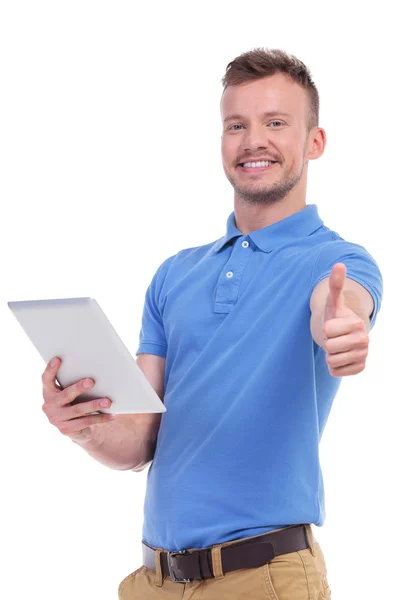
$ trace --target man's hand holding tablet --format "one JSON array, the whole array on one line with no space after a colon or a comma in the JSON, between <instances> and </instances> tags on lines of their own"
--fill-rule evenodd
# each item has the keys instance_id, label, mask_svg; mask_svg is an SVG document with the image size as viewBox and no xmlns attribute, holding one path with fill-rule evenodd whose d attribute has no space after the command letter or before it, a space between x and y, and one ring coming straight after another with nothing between
<instances>
[{"instance_id":1,"label":"man's hand holding tablet","mask_svg":"<svg viewBox=\"0 0 400 600\"><path fill-rule=\"evenodd\" d=\"M86 450L89 455L106 466L119 470L142 471L153 460L162 413L111 414L107 413L92 414L112 405L110 398L99 398L74 403L75 399L92 388L96 382L89 378L82 379L63 389L57 382L57 373L62 361L56 356L48 364L42 375L44 403L42 409L51 424L55 426L61 433ZM165 362L160 356L140 355L137 362L142 363L140 367L158 390L162 384ZM89 387L84 386L88 380Z\"/></svg>"},{"instance_id":2,"label":"man's hand holding tablet","mask_svg":"<svg viewBox=\"0 0 400 600\"><path fill-rule=\"evenodd\" d=\"M94 383L90 378L83 379L63 389L56 384L56 375L61 363L60 359L54 358L47 366L42 375L44 403L42 409L51 424L55 426L62 434L66 435L76 442L85 442L90 440L92 436L92 425L108 423L117 416L113 414L90 414L111 406L111 400L106 397L70 405L76 398L93 387Z\"/></svg>"},{"instance_id":3,"label":"man's hand holding tablet","mask_svg":"<svg viewBox=\"0 0 400 600\"><path fill-rule=\"evenodd\" d=\"M47 366L42 375L44 404L42 408L50 423L102 464L114 469L140 471L153 460L162 414L167 410L163 402L166 359L162 356L145 353L140 353L135 360L94 298L84 297L8 302L9 307ZM85 380L89 380L89 387L85 387Z\"/></svg>"}]
</instances>

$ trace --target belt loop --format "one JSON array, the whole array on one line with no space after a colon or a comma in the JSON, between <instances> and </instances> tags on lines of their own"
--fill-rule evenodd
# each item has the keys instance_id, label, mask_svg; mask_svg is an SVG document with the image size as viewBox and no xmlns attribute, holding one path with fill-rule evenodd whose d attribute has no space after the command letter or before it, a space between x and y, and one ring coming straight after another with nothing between
<instances>
[{"instance_id":1,"label":"belt loop","mask_svg":"<svg viewBox=\"0 0 400 600\"><path fill-rule=\"evenodd\" d=\"M156 572L155 585L159 587L162 587L163 583L163 577L161 563L161 559L160 555L162 551L162 549L158 548L157 550L156 548L155 562Z\"/></svg>"},{"instance_id":2,"label":"belt loop","mask_svg":"<svg viewBox=\"0 0 400 600\"><path fill-rule=\"evenodd\" d=\"M311 553L314 557L316 556L314 544L314 540L311 524L306 523L308 524L305 524L306 533L308 540L309 545Z\"/></svg>"},{"instance_id":3,"label":"belt loop","mask_svg":"<svg viewBox=\"0 0 400 600\"><path fill-rule=\"evenodd\" d=\"M224 576L222 569L221 548L222 544L212 546L212 560L213 574L215 579L222 579Z\"/></svg>"}]
</instances>

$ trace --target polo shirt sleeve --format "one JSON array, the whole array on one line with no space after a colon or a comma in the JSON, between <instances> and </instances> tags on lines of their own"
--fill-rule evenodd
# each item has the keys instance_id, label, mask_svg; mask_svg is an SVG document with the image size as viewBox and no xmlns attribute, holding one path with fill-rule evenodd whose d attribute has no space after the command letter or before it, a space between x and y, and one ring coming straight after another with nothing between
<instances>
[{"instance_id":1,"label":"polo shirt sleeve","mask_svg":"<svg viewBox=\"0 0 400 600\"><path fill-rule=\"evenodd\" d=\"M142 317L142 322L139 337L139 346L136 352L136 355L144 353L152 354L166 358L167 350L167 342L164 329L162 315L160 308L160 299L169 265L173 257L170 257L159 266L150 283L145 294L145 299Z\"/></svg>"},{"instance_id":2,"label":"polo shirt sleeve","mask_svg":"<svg viewBox=\"0 0 400 600\"><path fill-rule=\"evenodd\" d=\"M381 307L383 288L383 281L381 272L375 260L363 246L342 240L338 240L329 243L324 246L315 263L312 278L310 294L310 299L313 290L318 283L325 278L330 276L333 265L340 262L345 264L347 270L346 277L357 282L365 288L372 296L374 303L374 307L373 312L370 318L370 329L374 326L377 315Z\"/></svg>"}]
</instances>

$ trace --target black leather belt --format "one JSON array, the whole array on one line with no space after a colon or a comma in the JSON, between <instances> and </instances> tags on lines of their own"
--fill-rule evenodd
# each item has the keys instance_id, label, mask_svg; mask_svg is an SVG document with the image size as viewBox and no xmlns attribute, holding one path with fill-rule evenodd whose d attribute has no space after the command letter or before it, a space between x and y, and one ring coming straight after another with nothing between
<instances>
[{"instance_id":1,"label":"black leather belt","mask_svg":"<svg viewBox=\"0 0 400 600\"><path fill-rule=\"evenodd\" d=\"M238 569L259 567L269 562L277 556L311 547L305 525L296 525L277 532L271 532L221 548L222 572L226 573ZM164 551L160 552L161 567L163 576L170 576L173 582L189 582L195 579L200 580L214 577L212 565L211 547L196 550ZM142 542L143 556L143 564L148 568L156 572L156 549Z\"/></svg>"}]
</instances>

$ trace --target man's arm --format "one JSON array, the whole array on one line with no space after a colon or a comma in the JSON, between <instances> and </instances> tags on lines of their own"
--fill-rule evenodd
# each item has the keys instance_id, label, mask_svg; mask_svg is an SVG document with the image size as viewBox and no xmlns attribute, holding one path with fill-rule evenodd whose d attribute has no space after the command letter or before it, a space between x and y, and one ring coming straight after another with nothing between
<instances>
[{"instance_id":1,"label":"man's arm","mask_svg":"<svg viewBox=\"0 0 400 600\"><path fill-rule=\"evenodd\" d=\"M331 375L339 377L356 374L364 369L368 352L370 323L370 319L374 308L374 302L369 292L362 286L353 280L346 278L346 266L342 263L337 263L332 269L330 276L321 281L313 291L310 302L311 317L310 328L314 341L326 351L326 358Z\"/></svg>"},{"instance_id":2,"label":"man's arm","mask_svg":"<svg viewBox=\"0 0 400 600\"><path fill-rule=\"evenodd\" d=\"M144 413L141 414L117 415L113 421L91 426L87 439L71 439L80 446L92 457L99 462L112 469L141 471L153 460L162 413ZM149 354L139 354L136 362L162 401L164 394L165 358Z\"/></svg>"}]
</instances>

